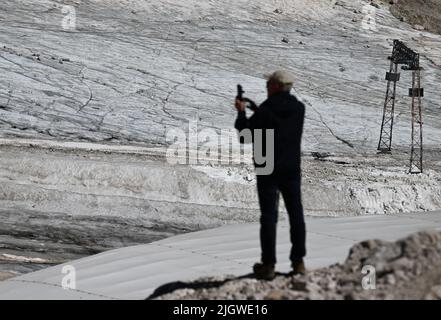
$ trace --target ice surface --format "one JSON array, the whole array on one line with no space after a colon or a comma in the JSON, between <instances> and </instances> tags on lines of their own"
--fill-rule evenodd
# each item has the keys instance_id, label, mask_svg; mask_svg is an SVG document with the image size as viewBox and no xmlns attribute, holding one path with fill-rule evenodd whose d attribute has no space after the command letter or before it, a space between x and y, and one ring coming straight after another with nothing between
<instances>
[{"instance_id":1,"label":"ice surface","mask_svg":"<svg viewBox=\"0 0 441 320\"><path fill-rule=\"evenodd\" d=\"M4 0L0 5L0 70L0 134L4 136L101 142L117 144L166 145L165 132L172 128L185 128L190 120L197 120L199 128L230 129L235 116L232 105L237 83L242 83L248 95L257 101L265 99L263 74L281 67L289 69L296 75L295 92L307 105L307 119L304 146L305 151L319 150L360 152L376 148L385 90L384 75L389 66L386 58L390 54L392 38L400 38L421 54L424 71L425 143L429 147L438 143L441 128L439 115L440 101L437 86L441 76L440 65L441 36L415 30L394 18L385 6L376 11L377 32L362 30L363 7L368 3L360 0L339 2L298 0L294 5L288 1L194 1L76 1L71 4L76 10L77 29L73 32L62 29L62 1ZM399 84L395 139L396 146L408 146L410 139L410 101L406 95L410 80L410 73L402 72L402 80ZM282 37L288 37L289 43L282 43Z\"/></svg>"}]
</instances>

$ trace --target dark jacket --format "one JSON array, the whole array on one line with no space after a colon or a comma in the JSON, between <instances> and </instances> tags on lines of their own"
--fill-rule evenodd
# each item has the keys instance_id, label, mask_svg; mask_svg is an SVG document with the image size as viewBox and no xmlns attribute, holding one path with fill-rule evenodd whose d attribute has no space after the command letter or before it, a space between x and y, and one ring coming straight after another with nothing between
<instances>
[{"instance_id":1,"label":"dark jacket","mask_svg":"<svg viewBox=\"0 0 441 320\"><path fill-rule=\"evenodd\" d=\"M299 177L301 173L301 141L303 129L305 112L305 108L304 104L296 99L297 98L289 93L284 92L273 95L266 100L250 118L247 118L245 112L239 112L238 117L235 123L235 128L240 131L244 129L274 129L274 174L280 174L286 176Z\"/></svg>"}]
</instances>

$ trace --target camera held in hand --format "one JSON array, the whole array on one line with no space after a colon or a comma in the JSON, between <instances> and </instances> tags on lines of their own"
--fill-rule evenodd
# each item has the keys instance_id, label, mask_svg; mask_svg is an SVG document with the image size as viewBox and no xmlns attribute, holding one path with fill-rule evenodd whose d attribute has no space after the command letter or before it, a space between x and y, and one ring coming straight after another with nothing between
<instances>
[{"instance_id":1,"label":"camera held in hand","mask_svg":"<svg viewBox=\"0 0 441 320\"><path fill-rule=\"evenodd\" d=\"M240 100L238 101L243 101L247 103L246 107L255 112L256 110L257 112L258 107L255 102L248 98L242 96L246 92L242 89L244 88L239 84L238 86L237 84L237 94L236 99Z\"/></svg>"}]
</instances>

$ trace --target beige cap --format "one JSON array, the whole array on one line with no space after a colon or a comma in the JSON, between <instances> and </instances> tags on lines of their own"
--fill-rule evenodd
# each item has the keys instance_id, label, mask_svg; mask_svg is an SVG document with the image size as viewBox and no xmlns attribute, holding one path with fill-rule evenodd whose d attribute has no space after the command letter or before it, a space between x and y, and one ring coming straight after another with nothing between
<instances>
[{"instance_id":1,"label":"beige cap","mask_svg":"<svg viewBox=\"0 0 441 320\"><path fill-rule=\"evenodd\" d=\"M294 82L294 77L290 72L283 70L279 70L271 74L268 74L264 75L265 79L270 82L273 82L285 85L293 84Z\"/></svg>"}]
</instances>

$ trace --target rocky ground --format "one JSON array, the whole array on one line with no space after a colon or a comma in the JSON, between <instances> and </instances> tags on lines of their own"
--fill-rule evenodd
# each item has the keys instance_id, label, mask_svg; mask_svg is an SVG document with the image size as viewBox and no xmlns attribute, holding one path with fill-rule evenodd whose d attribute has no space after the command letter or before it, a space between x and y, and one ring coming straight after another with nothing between
<instances>
[{"instance_id":1,"label":"rocky ground","mask_svg":"<svg viewBox=\"0 0 441 320\"><path fill-rule=\"evenodd\" d=\"M262 281L254 279L251 274L238 278L230 277L201 279L191 283L171 283L158 288L150 298L155 299L206 299L210 300L221 299L267 299L271 300L292 299L346 299L350 300L367 299L441 299L441 270L439 266L441 262L441 232L429 231L415 234L396 242L388 242L377 240L364 241L352 247L345 263L310 271L304 276L299 275L295 276L280 274L272 281ZM363 266L371 266L375 268L375 281L362 280L368 273L362 271ZM366 285L375 283L375 288L367 289Z\"/></svg>"},{"instance_id":2,"label":"rocky ground","mask_svg":"<svg viewBox=\"0 0 441 320\"><path fill-rule=\"evenodd\" d=\"M432 32L441 33L441 1L437 0L392 0L391 12L398 18L413 25L415 29L426 30Z\"/></svg>"}]
</instances>

